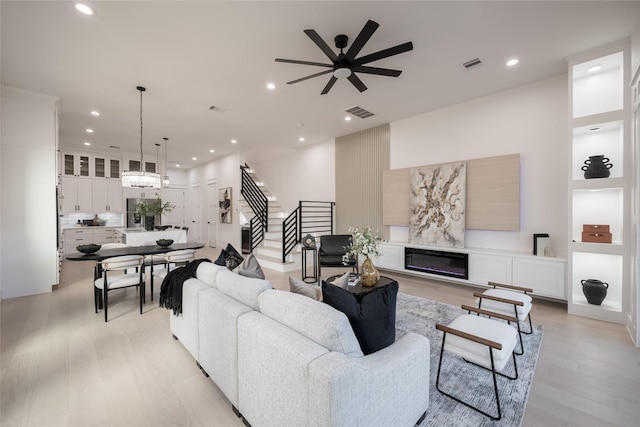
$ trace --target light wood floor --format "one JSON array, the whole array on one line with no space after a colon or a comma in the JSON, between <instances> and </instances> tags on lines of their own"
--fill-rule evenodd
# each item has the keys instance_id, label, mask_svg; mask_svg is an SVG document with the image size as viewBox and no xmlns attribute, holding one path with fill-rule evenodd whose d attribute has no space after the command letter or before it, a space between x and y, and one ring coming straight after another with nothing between
<instances>
[{"instance_id":1,"label":"light wood floor","mask_svg":"<svg viewBox=\"0 0 640 427\"><path fill-rule=\"evenodd\" d=\"M143 315L139 315L135 290L124 290L110 293L109 322L104 324L102 313L94 314L92 283L92 263L65 261L59 285L53 293L5 300L1 304L1 388L0 425L5 426L165 426L180 425L213 426L243 426L232 411L229 403L212 381L201 374L189 353L170 336L167 310L158 308L156 286L154 302L145 304ZM640 350L635 348L623 326L567 315L565 305L536 299L533 311L533 322L545 324L541 352L522 426L640 426ZM399 280L401 292L454 304L473 303L471 288L383 272ZM266 276L276 288L288 289L288 274L265 269ZM206 248L199 251L199 257L216 258L219 250ZM340 269L322 269L326 278Z\"/></svg>"}]
</instances>

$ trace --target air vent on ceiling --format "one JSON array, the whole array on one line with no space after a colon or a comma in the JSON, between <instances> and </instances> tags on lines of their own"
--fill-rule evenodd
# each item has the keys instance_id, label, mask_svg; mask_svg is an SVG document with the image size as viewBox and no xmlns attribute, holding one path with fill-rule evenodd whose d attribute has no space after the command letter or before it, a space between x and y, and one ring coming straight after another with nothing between
<instances>
[{"instance_id":1,"label":"air vent on ceiling","mask_svg":"<svg viewBox=\"0 0 640 427\"><path fill-rule=\"evenodd\" d=\"M481 64L481 60L479 58L475 58L462 64L463 65L465 69L469 69L473 67L475 67Z\"/></svg>"},{"instance_id":2,"label":"air vent on ceiling","mask_svg":"<svg viewBox=\"0 0 640 427\"><path fill-rule=\"evenodd\" d=\"M345 112L349 113L362 119L367 118L374 115L374 114L358 106L355 106L345 110Z\"/></svg>"}]
</instances>

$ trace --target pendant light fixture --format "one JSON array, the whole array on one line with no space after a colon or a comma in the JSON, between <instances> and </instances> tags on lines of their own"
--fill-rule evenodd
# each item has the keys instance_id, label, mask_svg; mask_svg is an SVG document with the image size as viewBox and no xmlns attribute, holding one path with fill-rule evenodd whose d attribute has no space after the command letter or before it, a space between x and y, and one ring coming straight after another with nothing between
<instances>
[{"instance_id":1,"label":"pendant light fixture","mask_svg":"<svg viewBox=\"0 0 640 427\"><path fill-rule=\"evenodd\" d=\"M125 187L148 188L161 188L161 181L159 173L146 172L144 171L143 150L143 143L142 98L142 93L147 90L143 86L139 86L136 88L140 93L140 171L124 171L122 174L122 186Z\"/></svg>"},{"instance_id":2,"label":"pendant light fixture","mask_svg":"<svg viewBox=\"0 0 640 427\"><path fill-rule=\"evenodd\" d=\"M165 137L163 139L165 143L165 154L164 158L165 162L164 169L163 186L164 188L168 188L170 183L168 174L168 170L167 145L168 139L169 138Z\"/></svg>"}]
</instances>

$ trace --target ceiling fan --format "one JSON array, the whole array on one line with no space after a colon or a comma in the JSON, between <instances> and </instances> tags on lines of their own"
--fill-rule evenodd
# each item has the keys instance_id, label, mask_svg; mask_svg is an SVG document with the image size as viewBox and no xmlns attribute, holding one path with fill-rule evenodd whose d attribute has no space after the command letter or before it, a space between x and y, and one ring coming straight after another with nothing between
<instances>
[{"instance_id":1,"label":"ceiling fan","mask_svg":"<svg viewBox=\"0 0 640 427\"><path fill-rule=\"evenodd\" d=\"M321 93L321 95L327 94L339 78L346 78L361 92L368 89L355 73L360 73L398 77L402 71L385 68L366 66L365 64L412 50L413 46L412 42L408 42L370 54L357 58L355 58L380 25L369 19L366 24L348 49L346 53L342 52L348 43L348 36L342 34L335 36L335 46L341 51L337 55L319 35L313 28L303 31L322 51L333 62L329 64L306 61L276 58L275 62L281 62L316 66L329 68L330 69L288 82L286 84L293 84L326 74L333 73L331 77Z\"/></svg>"}]
</instances>

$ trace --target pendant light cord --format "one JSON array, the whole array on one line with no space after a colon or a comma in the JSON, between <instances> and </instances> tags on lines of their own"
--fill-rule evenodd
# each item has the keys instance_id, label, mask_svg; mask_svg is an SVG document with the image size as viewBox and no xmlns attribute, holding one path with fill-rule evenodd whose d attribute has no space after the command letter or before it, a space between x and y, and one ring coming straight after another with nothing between
<instances>
[{"instance_id":1,"label":"pendant light cord","mask_svg":"<svg viewBox=\"0 0 640 427\"><path fill-rule=\"evenodd\" d=\"M137 88L140 92L140 152L141 156L140 167L140 172L144 172L143 151L143 99L142 93L146 90L143 86L138 86Z\"/></svg>"}]
</instances>

